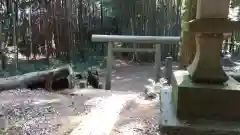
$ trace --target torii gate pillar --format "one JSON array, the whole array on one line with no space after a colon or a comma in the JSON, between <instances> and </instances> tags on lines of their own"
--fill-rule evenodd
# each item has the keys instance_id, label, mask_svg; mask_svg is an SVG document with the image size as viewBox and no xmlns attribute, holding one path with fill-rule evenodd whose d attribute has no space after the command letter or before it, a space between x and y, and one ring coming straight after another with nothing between
<instances>
[{"instance_id":1,"label":"torii gate pillar","mask_svg":"<svg viewBox=\"0 0 240 135\"><path fill-rule=\"evenodd\" d=\"M237 24L227 19L229 11L229 6L230 0L197 0L197 8L196 19L189 22L186 28L190 31L196 33L196 39L197 49L195 58L187 70L181 70L173 73L172 81L173 91L169 90L161 93L161 115L160 128L162 132L171 135L198 135L219 134L223 135L240 134L240 131L235 129L240 128L240 124L231 125L233 121L240 121L240 84L232 78L226 75L222 68L220 60L220 53L225 33L231 33L233 29L236 29Z\"/></svg>"}]
</instances>

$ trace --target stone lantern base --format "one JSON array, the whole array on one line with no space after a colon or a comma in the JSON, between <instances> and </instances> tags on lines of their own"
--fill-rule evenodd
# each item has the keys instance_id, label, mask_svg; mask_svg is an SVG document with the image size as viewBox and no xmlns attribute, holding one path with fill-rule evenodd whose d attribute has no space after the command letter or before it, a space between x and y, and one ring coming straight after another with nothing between
<instances>
[{"instance_id":1,"label":"stone lantern base","mask_svg":"<svg viewBox=\"0 0 240 135\"><path fill-rule=\"evenodd\" d=\"M188 71L181 70L173 73L172 81L173 89L160 93L162 115L160 123L160 129L162 134L173 135L208 135L212 134L223 135L235 135L240 134L240 130L238 130L240 127L240 118L240 85L237 81L230 77L226 83L217 85L218 84L207 84L193 83L189 75Z\"/></svg>"}]
</instances>

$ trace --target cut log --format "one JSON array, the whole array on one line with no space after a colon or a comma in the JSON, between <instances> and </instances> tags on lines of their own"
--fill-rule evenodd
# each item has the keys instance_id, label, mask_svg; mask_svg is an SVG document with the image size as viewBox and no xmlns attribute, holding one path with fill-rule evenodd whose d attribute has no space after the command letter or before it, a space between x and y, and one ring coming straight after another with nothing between
<instances>
[{"instance_id":1,"label":"cut log","mask_svg":"<svg viewBox=\"0 0 240 135\"><path fill-rule=\"evenodd\" d=\"M73 71L70 65L64 65L66 66L62 66L55 69L43 71L35 72L33 72L17 76L10 77L6 78L2 78L2 81L0 81L0 90L6 90L20 88L27 88L32 89L43 88L49 90L57 90L67 88L73 88L73 80L72 82Z\"/></svg>"}]
</instances>

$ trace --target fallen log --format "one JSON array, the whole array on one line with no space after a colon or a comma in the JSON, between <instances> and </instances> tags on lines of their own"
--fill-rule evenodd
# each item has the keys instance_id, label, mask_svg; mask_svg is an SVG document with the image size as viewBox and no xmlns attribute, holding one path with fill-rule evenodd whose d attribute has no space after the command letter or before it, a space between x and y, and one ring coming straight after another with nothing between
<instances>
[{"instance_id":1,"label":"fallen log","mask_svg":"<svg viewBox=\"0 0 240 135\"><path fill-rule=\"evenodd\" d=\"M57 90L67 88L73 88L73 80L72 82L73 75L73 71L70 65L64 65L66 66L62 66L55 69L48 70L36 72L33 72L17 76L16 76L5 78L0 79L0 89L1 91L5 90L21 88L27 88L32 89L43 88L49 90Z\"/></svg>"},{"instance_id":2,"label":"fallen log","mask_svg":"<svg viewBox=\"0 0 240 135\"><path fill-rule=\"evenodd\" d=\"M224 56L226 57L222 57L221 60L222 66L230 67L239 66L239 64L235 62L230 58L232 57Z\"/></svg>"}]
</instances>

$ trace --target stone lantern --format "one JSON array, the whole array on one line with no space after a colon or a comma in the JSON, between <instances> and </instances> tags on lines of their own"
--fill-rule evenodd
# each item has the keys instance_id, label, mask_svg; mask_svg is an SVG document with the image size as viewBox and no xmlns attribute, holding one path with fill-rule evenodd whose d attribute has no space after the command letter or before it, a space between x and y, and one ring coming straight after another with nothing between
<instances>
[{"instance_id":1,"label":"stone lantern","mask_svg":"<svg viewBox=\"0 0 240 135\"><path fill-rule=\"evenodd\" d=\"M219 134L223 135L240 134L240 132L236 123L240 120L240 83L230 77L223 71L220 59L220 52L222 48L222 44L225 37L235 29L239 29L240 25L239 22L233 22L228 19L229 7L230 0L197 0L197 8L196 19L189 22L185 25L187 30L195 33L196 45L196 55L191 65L185 70L180 70L173 73L172 81L173 91L169 90L161 93L161 97L162 115L160 123L160 128L162 132L171 135L198 135ZM240 127L240 121L238 126ZM234 120L234 124L232 124Z\"/></svg>"}]
</instances>

